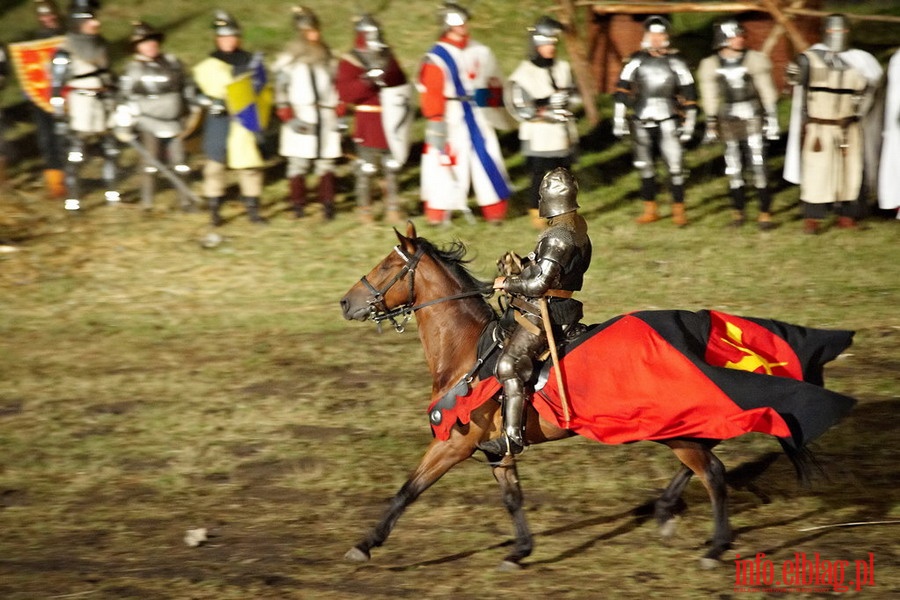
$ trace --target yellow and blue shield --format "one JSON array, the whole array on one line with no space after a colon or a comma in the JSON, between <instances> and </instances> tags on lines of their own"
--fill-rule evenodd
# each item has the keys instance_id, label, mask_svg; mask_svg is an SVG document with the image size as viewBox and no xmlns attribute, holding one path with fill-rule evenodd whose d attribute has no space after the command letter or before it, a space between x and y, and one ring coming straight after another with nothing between
<instances>
[{"instance_id":1,"label":"yellow and blue shield","mask_svg":"<svg viewBox=\"0 0 900 600\"><path fill-rule=\"evenodd\" d=\"M240 75L231 83L226 86L226 105L230 116L248 130L255 133L262 132L268 127L273 105L273 92L272 87L268 82L266 73L261 61L254 61L254 66L247 72Z\"/></svg>"}]
</instances>

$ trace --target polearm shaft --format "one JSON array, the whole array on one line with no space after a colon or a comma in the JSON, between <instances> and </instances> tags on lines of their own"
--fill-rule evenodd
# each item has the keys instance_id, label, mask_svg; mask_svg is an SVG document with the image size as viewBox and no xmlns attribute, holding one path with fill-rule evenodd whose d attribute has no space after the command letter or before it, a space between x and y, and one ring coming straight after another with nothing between
<instances>
[{"instance_id":1,"label":"polearm shaft","mask_svg":"<svg viewBox=\"0 0 900 600\"><path fill-rule=\"evenodd\" d=\"M569 404L562 375L561 368L549 313L549 304L546 297L542 296L539 300L541 315L547 338L548 345L556 376L557 386L559 391L564 420L564 427L569 430L570 427L571 417Z\"/></svg>"},{"instance_id":2,"label":"polearm shaft","mask_svg":"<svg viewBox=\"0 0 900 600\"><path fill-rule=\"evenodd\" d=\"M181 192L193 202L196 206L202 206L202 200L195 194L192 191L186 183L158 159L154 156L132 136L125 141L137 151L140 156L148 163L153 166Z\"/></svg>"}]
</instances>

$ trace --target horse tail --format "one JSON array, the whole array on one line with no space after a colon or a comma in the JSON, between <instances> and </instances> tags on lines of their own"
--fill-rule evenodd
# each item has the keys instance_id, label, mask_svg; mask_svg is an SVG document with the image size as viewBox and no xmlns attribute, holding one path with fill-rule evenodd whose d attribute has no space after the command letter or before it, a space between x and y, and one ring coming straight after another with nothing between
<instances>
[{"instance_id":1,"label":"horse tail","mask_svg":"<svg viewBox=\"0 0 900 600\"><path fill-rule=\"evenodd\" d=\"M827 478L827 475L821 463L809 447L803 446L798 447L783 440L779 440L785 453L795 468L797 479L800 485L805 488L810 487L814 472L818 472Z\"/></svg>"}]
</instances>

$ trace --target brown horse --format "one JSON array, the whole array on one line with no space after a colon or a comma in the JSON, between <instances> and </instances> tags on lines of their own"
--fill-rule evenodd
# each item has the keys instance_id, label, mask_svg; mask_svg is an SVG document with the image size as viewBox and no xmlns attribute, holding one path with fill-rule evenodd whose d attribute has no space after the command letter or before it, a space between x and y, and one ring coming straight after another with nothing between
<instances>
[{"instance_id":1,"label":"brown horse","mask_svg":"<svg viewBox=\"0 0 900 600\"><path fill-rule=\"evenodd\" d=\"M409 222L405 236L397 232L399 243L387 257L352 287L341 300L343 315L352 320L390 320L400 332L404 321L414 314L433 380L432 398L441 397L465 377L477 359L476 343L485 327L498 316L486 299L492 292L490 286L474 278L464 266L464 247L458 243L443 251L416 235L415 227ZM499 435L501 431L500 402L487 401L472 412L468 424L455 423L447 440L434 439L416 468L391 501L387 510L376 526L345 555L347 559L361 562L369 560L371 549L384 543L404 510L451 468L472 456L480 443ZM699 476L711 499L714 518L714 531L709 547L701 562L706 567L713 566L730 546L733 537L728 518L725 467L711 450L718 442L714 440L667 439L659 441L671 448L683 465L655 504L655 517L663 532L671 533L675 512L684 489L694 473ZM502 564L501 568L515 568L532 552L533 540L523 510L523 499L514 457L487 455L495 478L500 485L503 501L512 518L515 531L514 545ZM529 405L527 419L526 440L530 445L568 438L574 433L544 419ZM805 454L801 453L789 454L801 473Z\"/></svg>"}]
</instances>

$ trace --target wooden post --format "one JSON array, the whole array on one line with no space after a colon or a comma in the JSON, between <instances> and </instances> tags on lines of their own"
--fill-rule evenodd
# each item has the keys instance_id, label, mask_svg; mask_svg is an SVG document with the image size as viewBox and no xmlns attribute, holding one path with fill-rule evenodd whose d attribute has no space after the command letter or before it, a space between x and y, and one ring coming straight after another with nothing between
<instances>
[{"instance_id":1,"label":"wooden post","mask_svg":"<svg viewBox=\"0 0 900 600\"><path fill-rule=\"evenodd\" d=\"M772 18L781 26L782 26L789 37L796 53L800 53L806 50L809 46L807 40L797 28L789 17L785 15L775 0L760 0L760 5L771 14Z\"/></svg>"},{"instance_id":2,"label":"wooden post","mask_svg":"<svg viewBox=\"0 0 900 600\"><path fill-rule=\"evenodd\" d=\"M585 116L593 127L599 122L599 114L596 104L596 95L597 85L592 75L585 48L577 29L575 0L559 0L561 15L561 22L566 26L563 36L568 54L570 58L576 82L584 104Z\"/></svg>"}]
</instances>

